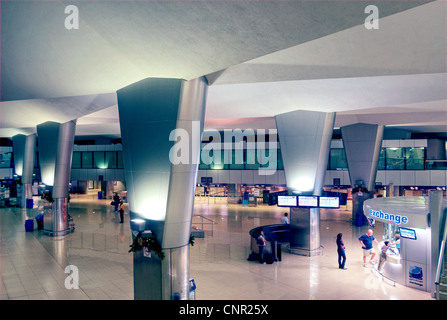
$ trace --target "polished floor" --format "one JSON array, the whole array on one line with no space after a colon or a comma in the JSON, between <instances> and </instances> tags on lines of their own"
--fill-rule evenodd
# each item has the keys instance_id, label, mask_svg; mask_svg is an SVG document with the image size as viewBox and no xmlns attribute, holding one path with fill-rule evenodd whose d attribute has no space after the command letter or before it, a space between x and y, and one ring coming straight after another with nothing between
<instances>
[{"instance_id":1,"label":"polished floor","mask_svg":"<svg viewBox=\"0 0 447 320\"><path fill-rule=\"evenodd\" d=\"M194 214L207 218L194 217L194 226L200 227L203 220L206 238L196 238L190 252L190 277L194 279L197 286L196 300L418 300L432 300L429 293L402 286L380 278L371 267L363 267L361 249L357 239L368 227L355 227L350 223L350 207L321 212L321 243L324 247L323 255L314 257L304 257L283 252L282 261L272 264L262 264L247 260L250 250L250 240L248 231L257 226L278 223L284 211L280 208L263 205L256 207L244 207L240 205L227 205L223 199L196 198ZM125 224L119 224L119 217L110 205L110 200L97 200L94 195L71 196L70 211L76 225L76 231L64 237L54 238L43 235L42 231L25 232L24 223L26 218L34 218L40 209L0 208L0 272L1 276L0 299L41 300L133 300L133 277L132 254L128 252L131 239L128 214L125 215ZM347 250L347 270L338 270L335 236L342 231ZM65 271L67 265L74 265L79 271L79 285L76 289ZM381 238L382 226L377 224L374 230L376 236Z\"/></svg>"}]
</instances>

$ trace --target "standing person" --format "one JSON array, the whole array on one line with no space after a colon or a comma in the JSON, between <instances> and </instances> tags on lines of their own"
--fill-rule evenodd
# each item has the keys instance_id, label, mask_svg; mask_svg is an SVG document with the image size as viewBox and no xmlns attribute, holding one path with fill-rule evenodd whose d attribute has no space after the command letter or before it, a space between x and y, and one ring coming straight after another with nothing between
<instances>
[{"instance_id":1,"label":"standing person","mask_svg":"<svg viewBox=\"0 0 447 320\"><path fill-rule=\"evenodd\" d=\"M119 204L120 205L119 208L120 219L120 223L123 223L124 217L124 205L123 201L120 201Z\"/></svg>"},{"instance_id":2,"label":"standing person","mask_svg":"<svg viewBox=\"0 0 447 320\"><path fill-rule=\"evenodd\" d=\"M377 270L380 272L383 267L385 260L386 262L387 255L387 251L390 244L389 241L385 241L384 244L381 249L380 258Z\"/></svg>"},{"instance_id":3,"label":"standing person","mask_svg":"<svg viewBox=\"0 0 447 320\"><path fill-rule=\"evenodd\" d=\"M264 236L264 234L262 230L261 231L259 235L258 234L257 240L259 255L259 259L260 263L264 264L264 251L266 240Z\"/></svg>"},{"instance_id":4,"label":"standing person","mask_svg":"<svg viewBox=\"0 0 447 320\"><path fill-rule=\"evenodd\" d=\"M118 194L116 192L113 198L115 212L119 211L118 210L118 208L120 204L120 198Z\"/></svg>"},{"instance_id":5,"label":"standing person","mask_svg":"<svg viewBox=\"0 0 447 320\"><path fill-rule=\"evenodd\" d=\"M395 234L394 241L390 244L394 246L395 246L395 247L398 251L400 254L400 234Z\"/></svg>"},{"instance_id":6,"label":"standing person","mask_svg":"<svg viewBox=\"0 0 447 320\"><path fill-rule=\"evenodd\" d=\"M342 233L339 233L337 236L336 242L337 246L338 259L339 269L348 270L345 267L346 260L345 247L344 243L342 239Z\"/></svg>"},{"instance_id":7,"label":"standing person","mask_svg":"<svg viewBox=\"0 0 447 320\"><path fill-rule=\"evenodd\" d=\"M373 241L379 244L378 242L373 235L373 231L370 229L358 239L361 244L363 249L363 262L364 262L363 266L365 267L367 266L366 261L366 257L370 255L370 263L372 264L376 263L373 260L376 254L376 253L373 248Z\"/></svg>"},{"instance_id":8,"label":"standing person","mask_svg":"<svg viewBox=\"0 0 447 320\"><path fill-rule=\"evenodd\" d=\"M289 213L285 212L283 217L281 219L281 223L284 224L289 224L288 215L288 214Z\"/></svg>"}]
</instances>

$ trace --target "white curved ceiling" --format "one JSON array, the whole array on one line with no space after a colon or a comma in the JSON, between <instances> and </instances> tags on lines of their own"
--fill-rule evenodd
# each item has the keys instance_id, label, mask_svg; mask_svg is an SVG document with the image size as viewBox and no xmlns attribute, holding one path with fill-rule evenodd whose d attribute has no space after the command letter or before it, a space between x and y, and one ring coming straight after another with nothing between
<instances>
[{"instance_id":1,"label":"white curved ceiling","mask_svg":"<svg viewBox=\"0 0 447 320\"><path fill-rule=\"evenodd\" d=\"M79 9L80 30L64 29L64 9L68 2L1 2L1 83L0 136L9 137L19 132L27 133L35 131L35 125L49 120L62 122L78 117L77 135L120 135L115 92L122 87L147 77L175 77L189 79L206 75L210 81L206 117L206 127L247 126L272 126L272 117L276 114L299 109L337 112L336 126L359 122L377 123L422 131L445 131L447 123L446 84L446 46L445 1L375 1L380 17L378 30L367 30L364 25L366 1L172 1L75 2Z\"/></svg>"}]
</instances>

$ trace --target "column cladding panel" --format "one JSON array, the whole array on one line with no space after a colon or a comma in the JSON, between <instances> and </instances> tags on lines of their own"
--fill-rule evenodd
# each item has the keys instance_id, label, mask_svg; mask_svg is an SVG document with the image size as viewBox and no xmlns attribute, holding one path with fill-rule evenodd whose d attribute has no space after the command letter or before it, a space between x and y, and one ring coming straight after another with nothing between
<instances>
[{"instance_id":1,"label":"column cladding panel","mask_svg":"<svg viewBox=\"0 0 447 320\"><path fill-rule=\"evenodd\" d=\"M383 136L383 126L361 123L341 127L343 143L345 149L351 184L354 188L354 186L358 180L362 180L366 188L370 191L374 188L377 171L377 167Z\"/></svg>"},{"instance_id":2,"label":"column cladding panel","mask_svg":"<svg viewBox=\"0 0 447 320\"><path fill-rule=\"evenodd\" d=\"M25 149L26 136L22 134L19 134L12 137L13 143L14 166L15 172L18 176L22 176L23 172L24 159Z\"/></svg>"},{"instance_id":3,"label":"column cladding panel","mask_svg":"<svg viewBox=\"0 0 447 320\"><path fill-rule=\"evenodd\" d=\"M284 165L284 170L287 186L290 190L294 190L309 194L313 194L317 195L321 194L326 170L335 117L335 113L330 113L299 110L275 116L276 121L282 157Z\"/></svg>"},{"instance_id":4,"label":"column cladding panel","mask_svg":"<svg viewBox=\"0 0 447 320\"><path fill-rule=\"evenodd\" d=\"M176 296L187 300L189 292L189 244L195 187L200 154L200 146L203 127L207 86L206 80L202 78L192 80L148 78L117 91L126 181L131 218L139 217L146 220L146 228L152 230L159 241L166 255L161 264L155 259L141 258L138 254L134 254L134 299L172 299ZM175 164L170 154L179 144L182 162ZM150 267L154 271L147 272L142 266ZM158 288L149 292L147 287Z\"/></svg>"},{"instance_id":5,"label":"column cladding panel","mask_svg":"<svg viewBox=\"0 0 447 320\"><path fill-rule=\"evenodd\" d=\"M275 116L284 168L285 179L289 193L308 195L321 195L326 171L335 117L335 113L331 113L298 110ZM322 250L320 243L320 213L319 208L301 208L290 208L290 223L291 229L290 252L302 255L312 256L321 254Z\"/></svg>"},{"instance_id":6,"label":"column cladding panel","mask_svg":"<svg viewBox=\"0 0 447 320\"><path fill-rule=\"evenodd\" d=\"M128 191L129 208L132 214L150 221L157 221L163 224L162 234L156 234L165 248L172 248L187 244L189 240L194 191L200 154L200 144L203 128L206 91L206 84L203 79L190 80L149 78L117 91L118 98L120 121L122 135L125 172ZM170 151L177 142L186 142L170 138L171 133L176 129L186 133L189 139L181 151L188 153L188 163L171 164Z\"/></svg>"}]
</instances>

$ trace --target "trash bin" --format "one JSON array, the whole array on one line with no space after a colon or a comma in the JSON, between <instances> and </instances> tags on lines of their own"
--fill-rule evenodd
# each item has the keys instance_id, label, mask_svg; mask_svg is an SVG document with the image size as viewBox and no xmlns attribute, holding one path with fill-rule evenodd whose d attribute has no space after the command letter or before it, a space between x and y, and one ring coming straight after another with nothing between
<instances>
[{"instance_id":1,"label":"trash bin","mask_svg":"<svg viewBox=\"0 0 447 320\"><path fill-rule=\"evenodd\" d=\"M37 228L38 230L42 230L43 228L43 217L44 217L42 213L40 213L35 217L37 224Z\"/></svg>"},{"instance_id":2,"label":"trash bin","mask_svg":"<svg viewBox=\"0 0 447 320\"><path fill-rule=\"evenodd\" d=\"M26 208L31 209L33 209L33 200L32 198L28 199L27 197L26 202Z\"/></svg>"},{"instance_id":3,"label":"trash bin","mask_svg":"<svg viewBox=\"0 0 447 320\"><path fill-rule=\"evenodd\" d=\"M32 219L27 219L25 222L25 231L28 232L33 231L34 229L34 220Z\"/></svg>"},{"instance_id":4,"label":"trash bin","mask_svg":"<svg viewBox=\"0 0 447 320\"><path fill-rule=\"evenodd\" d=\"M98 199L102 199L102 191L99 191L98 194Z\"/></svg>"}]
</instances>

